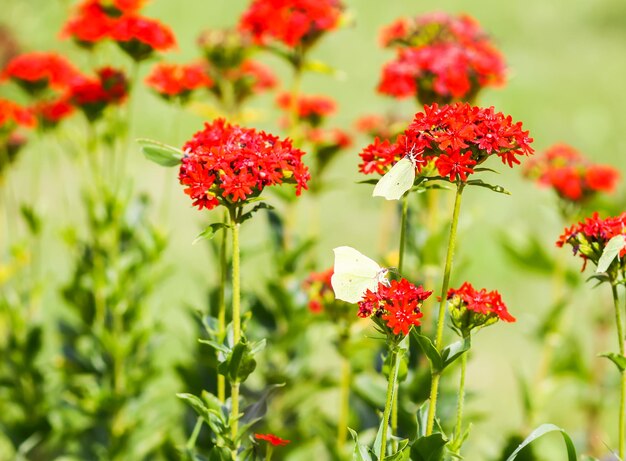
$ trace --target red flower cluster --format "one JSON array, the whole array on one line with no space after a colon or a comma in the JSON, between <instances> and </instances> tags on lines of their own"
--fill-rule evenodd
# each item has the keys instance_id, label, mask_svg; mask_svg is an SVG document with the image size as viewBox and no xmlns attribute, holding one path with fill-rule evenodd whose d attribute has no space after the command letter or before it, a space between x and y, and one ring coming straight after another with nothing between
<instances>
[{"instance_id":1,"label":"red flower cluster","mask_svg":"<svg viewBox=\"0 0 626 461\"><path fill-rule=\"evenodd\" d=\"M352 137L346 132L337 128L328 130L324 130L319 128L314 128L306 131L306 137L308 141L322 149L335 148L340 149L349 148L352 144Z\"/></svg>"},{"instance_id":2,"label":"red flower cluster","mask_svg":"<svg viewBox=\"0 0 626 461\"><path fill-rule=\"evenodd\" d=\"M414 120L403 134L399 135L394 143L377 139L360 153L362 161L358 169L365 174L377 173L382 175L395 163L408 154L412 155L419 173L427 166L433 165L440 177L446 177L451 181L466 181L468 176L475 172L474 167L482 163L489 157L495 155L511 167L520 162L517 156L530 155L534 152L530 145L532 139L528 137L528 132L523 130L521 122L514 123L511 117L495 111L493 107L487 108L474 107L466 103L457 103L450 105L439 106L435 104L424 107L424 111L416 114Z\"/></svg>"},{"instance_id":3,"label":"red flower cluster","mask_svg":"<svg viewBox=\"0 0 626 461\"><path fill-rule=\"evenodd\" d=\"M55 53L35 52L18 55L10 60L2 74L2 79L8 78L14 81L30 93L35 93L50 88L60 90L67 88L73 78L80 73L63 57Z\"/></svg>"},{"instance_id":4,"label":"red flower cluster","mask_svg":"<svg viewBox=\"0 0 626 461\"><path fill-rule=\"evenodd\" d=\"M465 15L456 17L441 13L436 13L413 19L402 19L382 30L381 39L384 46L398 46L396 59L384 65L381 81L378 86L378 92L400 98L415 96L425 105L435 102L444 103L461 100L471 100L482 87L501 84L504 80L505 66L502 56L492 44L475 19Z\"/></svg>"},{"instance_id":5,"label":"red flower cluster","mask_svg":"<svg viewBox=\"0 0 626 461\"><path fill-rule=\"evenodd\" d=\"M138 11L146 1L140 0L87 0L78 6L76 15L68 20L62 31L62 36L74 38L79 44L90 47L102 40L109 39L118 42L119 46L135 60L141 60L149 57L154 50L167 50L175 45L175 39L171 30L156 20L137 15Z\"/></svg>"},{"instance_id":6,"label":"red flower cluster","mask_svg":"<svg viewBox=\"0 0 626 461\"><path fill-rule=\"evenodd\" d=\"M282 140L270 134L230 124L221 118L205 125L205 129L196 133L183 147L186 153L183 159L179 174L180 183L185 186L185 193L193 199L193 205L200 209L204 208L211 209L220 204L228 206L258 196L265 187L289 182L296 184L296 194L307 188L307 181L311 178L307 168L302 162L303 152L293 147L290 140Z\"/></svg>"},{"instance_id":7,"label":"red flower cluster","mask_svg":"<svg viewBox=\"0 0 626 461\"><path fill-rule=\"evenodd\" d=\"M129 87L127 79L123 72L110 67L106 67L97 71L97 77L92 77L82 76L75 78L70 88L70 102L84 112L88 119L92 121L100 117L104 109L109 105L122 103L127 97Z\"/></svg>"},{"instance_id":8,"label":"red flower cluster","mask_svg":"<svg viewBox=\"0 0 626 461\"><path fill-rule=\"evenodd\" d=\"M309 300L308 303L308 307L311 312L316 314L322 312L326 306L337 301L335 300L334 293L331 283L331 278L333 274L333 268L331 268L319 273L311 273L307 279L302 284L303 289L307 292Z\"/></svg>"},{"instance_id":9,"label":"red flower cluster","mask_svg":"<svg viewBox=\"0 0 626 461\"><path fill-rule=\"evenodd\" d=\"M598 262L609 240L618 235L626 235L626 211L618 216L601 219L596 211L592 216L566 229L555 244L559 247L563 247L566 243L572 245L574 254L579 254L584 261L582 270L584 270L588 260L597 265ZM626 244L621 250L619 254L620 258L626 257ZM624 265L626 261L622 260L621 264ZM617 263L614 260L611 267Z\"/></svg>"},{"instance_id":10,"label":"red flower cluster","mask_svg":"<svg viewBox=\"0 0 626 461\"><path fill-rule=\"evenodd\" d=\"M300 95L295 103L299 118L304 122L316 127L320 125L325 117L332 114L336 111L336 102L327 96L319 95L309 95L311 96ZM279 95L276 100L278 107L286 111L291 111L294 103L291 93L286 92Z\"/></svg>"},{"instance_id":11,"label":"red flower cluster","mask_svg":"<svg viewBox=\"0 0 626 461\"><path fill-rule=\"evenodd\" d=\"M235 93L235 99L239 104L251 96L274 88L277 84L277 79L268 67L254 60L246 60L238 67L228 69L223 73L223 77L231 82ZM219 95L219 89L216 84L212 90Z\"/></svg>"},{"instance_id":12,"label":"red flower cluster","mask_svg":"<svg viewBox=\"0 0 626 461\"><path fill-rule=\"evenodd\" d=\"M201 49L205 57L211 66L220 69L233 69L241 66L254 49L251 34L234 28L226 28L224 29L211 29L203 31L198 38L197 43Z\"/></svg>"},{"instance_id":13,"label":"red flower cluster","mask_svg":"<svg viewBox=\"0 0 626 461\"><path fill-rule=\"evenodd\" d=\"M145 81L148 86L161 96L167 99L175 97L185 98L189 96L192 91L201 88L207 88L213 86L213 81L209 76L205 63L195 63L184 65L165 63L158 63L152 70Z\"/></svg>"},{"instance_id":14,"label":"red flower cluster","mask_svg":"<svg viewBox=\"0 0 626 461\"><path fill-rule=\"evenodd\" d=\"M9 135L17 126L21 126L31 128L36 125L36 120L30 111L9 100L0 98L0 136Z\"/></svg>"},{"instance_id":15,"label":"red flower cluster","mask_svg":"<svg viewBox=\"0 0 626 461\"><path fill-rule=\"evenodd\" d=\"M450 317L454 327L461 332L463 336L467 336L472 329L486 326L500 320L507 322L515 322L516 319L509 313L506 306L502 300L501 295L496 291L488 291L485 289L476 290L470 283L464 282L459 289L450 289L447 294L447 298L449 302Z\"/></svg>"},{"instance_id":16,"label":"red flower cluster","mask_svg":"<svg viewBox=\"0 0 626 461\"><path fill-rule=\"evenodd\" d=\"M255 433L254 436L257 440L263 440L269 443L274 446L284 446L291 442L288 440L282 439L272 434L261 434Z\"/></svg>"},{"instance_id":17,"label":"red flower cluster","mask_svg":"<svg viewBox=\"0 0 626 461\"><path fill-rule=\"evenodd\" d=\"M279 41L292 48L298 46L309 47L326 31L334 29L338 26L342 10L342 6L339 0L254 0L249 8L243 15L239 24L240 30L252 34L255 42L262 45L271 39Z\"/></svg>"},{"instance_id":18,"label":"red flower cluster","mask_svg":"<svg viewBox=\"0 0 626 461\"><path fill-rule=\"evenodd\" d=\"M61 96L61 97L51 100L40 101L31 107L31 110L44 127L55 127L60 122L74 113L74 107L70 102L66 96Z\"/></svg>"},{"instance_id":19,"label":"red flower cluster","mask_svg":"<svg viewBox=\"0 0 626 461\"><path fill-rule=\"evenodd\" d=\"M419 326L422 315L421 308L422 304L433 292L427 291L421 286L417 287L404 278L399 281L393 279L389 284L379 283L377 291L373 292L368 289L358 304L359 308L358 316L362 318L373 317L380 319L396 335L401 333L406 336L412 326Z\"/></svg>"},{"instance_id":20,"label":"red flower cluster","mask_svg":"<svg viewBox=\"0 0 626 461\"><path fill-rule=\"evenodd\" d=\"M537 180L539 184L552 187L561 198L575 202L584 200L589 198L597 192L613 192L619 177L619 172L611 166L594 164L587 159L577 150L567 144L557 144L548 149L543 156L531 160L527 165L525 173L529 178Z\"/></svg>"}]
</instances>

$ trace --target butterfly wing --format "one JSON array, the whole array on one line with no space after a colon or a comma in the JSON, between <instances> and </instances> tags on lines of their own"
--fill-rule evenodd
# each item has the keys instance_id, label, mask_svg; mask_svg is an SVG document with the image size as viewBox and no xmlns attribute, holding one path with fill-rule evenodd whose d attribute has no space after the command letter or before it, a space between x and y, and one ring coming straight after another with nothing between
<instances>
[{"instance_id":1,"label":"butterfly wing","mask_svg":"<svg viewBox=\"0 0 626 461\"><path fill-rule=\"evenodd\" d=\"M355 303L359 301L367 289L374 291L378 285L378 275L383 269L374 261L353 248L347 246L343 246L334 249L335 258L334 271L331 280L336 299L344 300L351 303Z\"/></svg>"},{"instance_id":2,"label":"butterfly wing","mask_svg":"<svg viewBox=\"0 0 626 461\"><path fill-rule=\"evenodd\" d=\"M374 189L372 196L381 196L388 200L398 200L407 191L413 186L415 179L415 166L409 157L404 157L399 161L379 180Z\"/></svg>"},{"instance_id":3,"label":"butterfly wing","mask_svg":"<svg viewBox=\"0 0 626 461\"><path fill-rule=\"evenodd\" d=\"M353 274L344 273L342 274L333 274L331 281L332 286L335 294L335 298L341 300L351 303L356 303L360 301L367 290L376 291L378 285L378 281L377 277L366 277L353 275Z\"/></svg>"}]
</instances>

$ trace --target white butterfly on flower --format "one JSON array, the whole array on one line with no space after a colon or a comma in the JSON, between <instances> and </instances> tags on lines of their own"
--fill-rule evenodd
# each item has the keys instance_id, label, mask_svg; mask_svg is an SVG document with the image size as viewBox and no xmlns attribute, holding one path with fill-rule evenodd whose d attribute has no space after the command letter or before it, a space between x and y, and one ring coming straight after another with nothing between
<instances>
[{"instance_id":1,"label":"white butterfly on flower","mask_svg":"<svg viewBox=\"0 0 626 461\"><path fill-rule=\"evenodd\" d=\"M388 270L380 266L374 261L353 248L346 246L342 246L334 249L335 260L334 267L334 272L331 278L331 282L335 295L336 299L345 301L351 303L356 303L361 300L363 296L368 289L373 292L377 291L379 283L389 283L386 277Z\"/></svg>"},{"instance_id":2,"label":"white butterfly on flower","mask_svg":"<svg viewBox=\"0 0 626 461\"><path fill-rule=\"evenodd\" d=\"M407 154L395 164L377 183L373 191L372 196L379 196L383 197L387 200L398 200L407 191L413 186L416 176L416 170L418 163L425 163L425 160L420 157L423 152L423 149L415 153L415 147L413 146L409 150L407 145Z\"/></svg>"}]
</instances>

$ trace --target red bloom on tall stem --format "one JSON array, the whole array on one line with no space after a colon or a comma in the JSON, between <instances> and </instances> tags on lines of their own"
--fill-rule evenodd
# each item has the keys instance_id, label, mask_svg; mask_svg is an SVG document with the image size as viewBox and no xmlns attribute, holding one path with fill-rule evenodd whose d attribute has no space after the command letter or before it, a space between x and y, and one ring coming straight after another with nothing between
<instances>
[{"instance_id":1,"label":"red bloom on tall stem","mask_svg":"<svg viewBox=\"0 0 626 461\"><path fill-rule=\"evenodd\" d=\"M98 0L88 0L80 5L75 15L70 18L65 24L61 32L62 37L68 37L73 39L80 45L87 47L91 47L97 43L108 38L115 23L115 19L109 16L100 4Z\"/></svg>"},{"instance_id":2,"label":"red bloom on tall stem","mask_svg":"<svg viewBox=\"0 0 626 461\"><path fill-rule=\"evenodd\" d=\"M596 211L592 216L565 229L563 233L556 242L557 247L562 247L568 244L572 245L574 255L578 254L582 258L584 262L582 270L586 268L587 261L591 261L593 264L597 265L608 242L614 237L621 235L626 236L626 212L614 217L600 218ZM609 268L619 267L624 269L626 265L626 261L623 259L626 254L626 244L621 249L619 253L621 260L615 259Z\"/></svg>"},{"instance_id":3,"label":"red bloom on tall stem","mask_svg":"<svg viewBox=\"0 0 626 461\"><path fill-rule=\"evenodd\" d=\"M105 108L110 105L122 104L128 95L128 81L124 73L110 67L105 67L97 71L97 77L82 76L75 78L70 88L69 96L71 103L84 112L88 119L92 121L100 117Z\"/></svg>"},{"instance_id":4,"label":"red bloom on tall stem","mask_svg":"<svg viewBox=\"0 0 626 461\"><path fill-rule=\"evenodd\" d=\"M212 86L213 82L209 75L205 64L200 62L184 65L163 62L155 65L151 72L146 79L146 84L158 94L167 99L174 97L180 97L185 98L194 90L202 88L208 88Z\"/></svg>"},{"instance_id":5,"label":"red bloom on tall stem","mask_svg":"<svg viewBox=\"0 0 626 461\"><path fill-rule=\"evenodd\" d=\"M0 98L0 135L12 132L17 126L21 126L31 128L36 126L36 120L32 113L27 109L9 100Z\"/></svg>"},{"instance_id":6,"label":"red bloom on tall stem","mask_svg":"<svg viewBox=\"0 0 626 461\"><path fill-rule=\"evenodd\" d=\"M180 183L186 187L184 192L193 199L194 207L211 209L221 204L228 206L258 196L266 186L278 185L287 182L296 183L296 194L307 188L307 181L311 178L307 168L302 162L303 152L293 147L290 139L283 140L270 134L230 124L221 118L205 125L205 129L196 133L183 147L186 154L182 161L179 175Z\"/></svg>"},{"instance_id":7,"label":"red bloom on tall stem","mask_svg":"<svg viewBox=\"0 0 626 461\"><path fill-rule=\"evenodd\" d=\"M488 291L484 288L479 290L475 289L470 283L465 282L457 289L449 289L447 296L449 303L450 318L455 329L460 332L463 337L468 336L471 330L483 327L494 323L500 320L507 322L515 322L516 319L510 314L500 295L497 291Z\"/></svg>"},{"instance_id":8,"label":"red bloom on tall stem","mask_svg":"<svg viewBox=\"0 0 626 461\"><path fill-rule=\"evenodd\" d=\"M487 36L474 19L466 15L456 17L441 13L435 13L412 19L402 19L382 30L381 39L384 46L398 46L396 59L384 65L381 81L378 86L378 91L398 98L415 96L424 104L429 104L434 102L445 103L462 100L471 100L482 87L501 84L504 80L505 65L501 55L491 43Z\"/></svg>"},{"instance_id":9,"label":"red bloom on tall stem","mask_svg":"<svg viewBox=\"0 0 626 461\"><path fill-rule=\"evenodd\" d=\"M407 335L411 327L421 325L420 320L423 315L421 311L422 304L432 293L421 286L417 287L404 278L399 281L393 280L388 284L380 282L376 291L367 290L362 299L358 304L359 308L358 316L362 318L374 317L387 327L395 335Z\"/></svg>"},{"instance_id":10,"label":"red bloom on tall stem","mask_svg":"<svg viewBox=\"0 0 626 461\"><path fill-rule=\"evenodd\" d=\"M51 100L41 101L32 106L31 110L40 121L43 126L50 127L54 127L60 123L64 119L68 117L74 113L74 108L66 96L64 96Z\"/></svg>"},{"instance_id":11,"label":"red bloom on tall stem","mask_svg":"<svg viewBox=\"0 0 626 461\"><path fill-rule=\"evenodd\" d=\"M58 90L62 90L66 89L74 77L79 74L72 64L64 58L56 53L38 52L32 52L19 55L9 61L6 67L2 73L2 78L8 78L14 81L29 92L34 93L50 88Z\"/></svg>"},{"instance_id":12,"label":"red bloom on tall stem","mask_svg":"<svg viewBox=\"0 0 626 461\"><path fill-rule=\"evenodd\" d=\"M598 192L610 193L614 190L620 175L616 169L610 166L594 164L583 156L579 151L566 144L556 144L545 151L543 155L530 161L525 169L525 176L535 180L541 185L552 187L560 198L573 202L579 202L590 198Z\"/></svg>"},{"instance_id":13,"label":"red bloom on tall stem","mask_svg":"<svg viewBox=\"0 0 626 461\"><path fill-rule=\"evenodd\" d=\"M249 8L242 16L239 25L240 30L250 33L257 44L265 44L270 40L279 41L291 48L298 46L309 47L325 32L334 29L338 26L342 10L342 6L339 0L253 0Z\"/></svg>"},{"instance_id":14,"label":"red bloom on tall stem","mask_svg":"<svg viewBox=\"0 0 626 461\"><path fill-rule=\"evenodd\" d=\"M308 123L312 126L316 127L321 124L324 118L332 114L336 111L336 104L334 100L329 97L321 95L300 95L297 99L296 103L298 116L302 121ZM286 92L279 95L276 100L278 106L285 111L290 111L294 103L292 95Z\"/></svg>"},{"instance_id":15,"label":"red bloom on tall stem","mask_svg":"<svg viewBox=\"0 0 626 461\"><path fill-rule=\"evenodd\" d=\"M424 111L416 114L413 121L401 136L399 135L394 143L377 139L360 153L362 162L359 166L360 171L366 174L376 173L383 174L394 164L406 155L420 153L420 162L415 163L419 173L427 163L432 164L439 176L447 177L452 182L460 181L465 182L469 176L475 172L474 166L481 164L491 156L498 156L502 162L510 166L521 163L518 157L530 155L534 152L530 145L532 140L519 122L514 123L511 117L495 111L493 107L487 108L474 107L466 103L457 103L450 105L439 106L435 104L424 107Z\"/></svg>"},{"instance_id":16,"label":"red bloom on tall stem","mask_svg":"<svg viewBox=\"0 0 626 461\"><path fill-rule=\"evenodd\" d=\"M116 41L121 48L136 61L139 61L147 58L155 51L165 51L172 48L177 44L173 33L171 29L160 22L156 20L140 16L128 15L130 16L124 16L115 22L110 35L112 40Z\"/></svg>"},{"instance_id":17,"label":"red bloom on tall stem","mask_svg":"<svg viewBox=\"0 0 626 461\"><path fill-rule=\"evenodd\" d=\"M262 440L267 442L274 446L284 446L290 443L290 440L286 440L278 437L272 434L261 434L255 433L254 436L257 440Z\"/></svg>"}]
</instances>

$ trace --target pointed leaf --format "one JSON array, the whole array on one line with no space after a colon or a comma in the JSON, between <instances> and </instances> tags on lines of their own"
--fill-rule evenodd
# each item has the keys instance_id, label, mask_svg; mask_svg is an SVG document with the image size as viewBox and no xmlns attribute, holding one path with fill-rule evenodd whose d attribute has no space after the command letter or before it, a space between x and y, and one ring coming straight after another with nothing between
<instances>
[{"instance_id":1,"label":"pointed leaf","mask_svg":"<svg viewBox=\"0 0 626 461\"><path fill-rule=\"evenodd\" d=\"M620 372L624 372L626 369L626 357L622 355L616 354L618 353L608 352L610 353L605 353L599 354L599 357L605 357L612 361L617 367Z\"/></svg>"},{"instance_id":2,"label":"pointed leaf","mask_svg":"<svg viewBox=\"0 0 626 461\"><path fill-rule=\"evenodd\" d=\"M607 271L613 261L619 254L626 244L626 236L622 235L616 235L608 241L599 260L596 272L598 273L602 273Z\"/></svg>"},{"instance_id":3,"label":"pointed leaf","mask_svg":"<svg viewBox=\"0 0 626 461\"><path fill-rule=\"evenodd\" d=\"M169 167L176 166L180 164L184 155L183 151L177 148L154 140L142 138L136 140L138 144L140 144L143 154L150 160L162 166Z\"/></svg>"},{"instance_id":4,"label":"pointed leaf","mask_svg":"<svg viewBox=\"0 0 626 461\"><path fill-rule=\"evenodd\" d=\"M224 223L213 223L208 226L196 237L192 243L193 245L202 240L210 240L215 237L218 230L230 227Z\"/></svg>"},{"instance_id":5,"label":"pointed leaf","mask_svg":"<svg viewBox=\"0 0 626 461\"><path fill-rule=\"evenodd\" d=\"M435 433L428 436L418 438L411 447L410 456L411 461L442 461L444 458L445 446L448 441L441 433Z\"/></svg>"},{"instance_id":6,"label":"pointed leaf","mask_svg":"<svg viewBox=\"0 0 626 461\"><path fill-rule=\"evenodd\" d=\"M452 344L448 346L443 350L441 355L443 362L443 367L444 369L451 364L460 357L471 348L471 339L469 336Z\"/></svg>"},{"instance_id":7,"label":"pointed leaf","mask_svg":"<svg viewBox=\"0 0 626 461\"><path fill-rule=\"evenodd\" d=\"M430 338L419 333L414 329L412 329L411 332L418 343L420 347L431 363L432 367L435 371L440 371L444 369L444 361L436 348L430 339Z\"/></svg>"},{"instance_id":8,"label":"pointed leaf","mask_svg":"<svg viewBox=\"0 0 626 461\"><path fill-rule=\"evenodd\" d=\"M257 212L263 209L272 210L275 208L274 207L264 202L261 202L253 207L251 210L242 215L239 222L241 223L249 219Z\"/></svg>"},{"instance_id":9,"label":"pointed leaf","mask_svg":"<svg viewBox=\"0 0 626 461\"><path fill-rule=\"evenodd\" d=\"M567 449L567 461L577 461L577 454L573 442L567 433L561 428L552 424L543 424L533 431L518 447L509 457L506 461L514 461L517 456L521 451L524 448L542 436L551 432L560 432L563 438Z\"/></svg>"},{"instance_id":10,"label":"pointed leaf","mask_svg":"<svg viewBox=\"0 0 626 461\"><path fill-rule=\"evenodd\" d=\"M354 448L352 461L372 461L371 454L370 456L369 450L366 446L359 444L358 437L357 433L353 429L349 428L348 429L355 443L355 447Z\"/></svg>"},{"instance_id":11,"label":"pointed leaf","mask_svg":"<svg viewBox=\"0 0 626 461\"><path fill-rule=\"evenodd\" d=\"M511 195L510 192L505 189L501 186L497 185L493 185L486 183L479 179L475 179L477 180L471 180L467 181L467 185L482 187L487 188L495 192L502 193L502 194Z\"/></svg>"}]
</instances>

